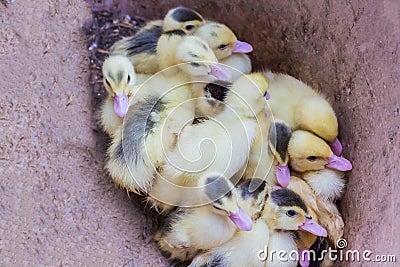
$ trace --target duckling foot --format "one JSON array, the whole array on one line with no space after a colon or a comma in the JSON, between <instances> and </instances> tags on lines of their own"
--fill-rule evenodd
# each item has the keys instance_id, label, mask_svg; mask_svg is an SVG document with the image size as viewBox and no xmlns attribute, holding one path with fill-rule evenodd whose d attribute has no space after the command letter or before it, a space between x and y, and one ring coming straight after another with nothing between
<instances>
[{"instance_id":1,"label":"duckling foot","mask_svg":"<svg viewBox=\"0 0 400 267\"><path fill-rule=\"evenodd\" d=\"M189 248L189 244L186 242L179 242L176 244L172 244L165 239L163 240L170 248L174 249L178 248L176 249L182 249Z\"/></svg>"}]
</instances>

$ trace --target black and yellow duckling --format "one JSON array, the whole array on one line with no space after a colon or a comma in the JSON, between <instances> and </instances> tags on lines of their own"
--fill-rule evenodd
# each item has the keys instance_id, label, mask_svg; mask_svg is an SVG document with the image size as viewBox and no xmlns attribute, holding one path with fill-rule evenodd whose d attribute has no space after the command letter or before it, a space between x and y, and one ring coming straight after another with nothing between
<instances>
[{"instance_id":1,"label":"black and yellow duckling","mask_svg":"<svg viewBox=\"0 0 400 267\"><path fill-rule=\"evenodd\" d=\"M241 194L240 190L236 189L229 179L218 175L210 175L200 179L199 187L195 188L193 194L197 195L200 206L188 207L187 208L181 207L169 214L163 227L155 234L155 238L161 250L170 254L170 259L177 259L182 261L192 259L199 251L212 248L221 245L232 237L238 230L249 231L252 229L252 221L245 211L241 208L241 204L238 200Z\"/></svg>"},{"instance_id":2,"label":"black and yellow duckling","mask_svg":"<svg viewBox=\"0 0 400 267\"><path fill-rule=\"evenodd\" d=\"M205 22L202 16L194 10L184 7L178 7L170 10L166 15L163 20L157 20L148 22L142 29L132 36L123 38L122 40L116 42L111 49L111 54L121 54L127 56L132 62L137 72L142 73L155 74L159 69L157 59L157 42L163 32L168 32L178 30L180 30L188 34L191 34L198 29L198 27L204 24Z\"/></svg>"}]
</instances>

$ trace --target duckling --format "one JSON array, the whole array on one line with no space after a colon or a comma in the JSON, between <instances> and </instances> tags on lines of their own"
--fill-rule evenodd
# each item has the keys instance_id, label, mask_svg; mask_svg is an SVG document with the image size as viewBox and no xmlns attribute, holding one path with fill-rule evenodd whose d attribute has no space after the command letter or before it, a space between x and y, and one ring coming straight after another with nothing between
<instances>
[{"instance_id":1,"label":"duckling","mask_svg":"<svg viewBox=\"0 0 400 267\"><path fill-rule=\"evenodd\" d=\"M201 206L184 208L179 208L175 211L169 214L164 225L155 235L155 239L163 252L168 252L171 259L186 260L193 258L200 250L209 249L222 244L231 238L237 230L249 231L252 227L252 220L244 210L238 204L238 199L240 193L229 180L222 176L216 174L212 175L209 174L200 179L196 194L200 199Z\"/></svg>"},{"instance_id":2,"label":"duckling","mask_svg":"<svg viewBox=\"0 0 400 267\"><path fill-rule=\"evenodd\" d=\"M290 251L297 250L296 244L290 231L295 231L299 230L308 232L314 235L326 237L327 233L326 229L313 220L307 207L302 198L298 194L291 190L286 188L279 188L271 192L271 197L267 199L266 205L262 217L268 226L270 238L268 244L268 251L267 266L297 266L297 260L293 260L289 256ZM282 250L287 252L285 262L277 258L277 252Z\"/></svg>"},{"instance_id":3,"label":"duckling","mask_svg":"<svg viewBox=\"0 0 400 267\"><path fill-rule=\"evenodd\" d=\"M279 185L283 187L287 187L290 181L290 173L288 165L288 161L289 159L287 151L288 144L291 134L291 128L283 122L279 121L272 122L270 118L269 119L263 111L257 116L258 122L257 133L251 148L249 158L243 177L259 177L267 180L270 185Z\"/></svg>"},{"instance_id":4,"label":"duckling","mask_svg":"<svg viewBox=\"0 0 400 267\"><path fill-rule=\"evenodd\" d=\"M316 134L329 143L335 155L341 155L342 151L342 146L340 142L337 138L338 134L338 125L337 118L333 109L326 99L318 92L313 89L302 82L288 75L266 71L264 74L270 84L270 89L271 99L269 103L273 116L285 122L294 130L298 129L307 130Z\"/></svg>"},{"instance_id":5,"label":"duckling","mask_svg":"<svg viewBox=\"0 0 400 267\"><path fill-rule=\"evenodd\" d=\"M187 35L182 31L167 32L161 35L157 45L157 55L159 70L168 75L176 75L176 73L182 71L192 77L196 77L196 82L203 81L211 81L217 79L226 80L230 80L231 76L229 72L219 65L217 59L212 51L206 43L198 37ZM202 79L199 79L200 77L207 78L206 80Z\"/></svg>"},{"instance_id":6,"label":"duckling","mask_svg":"<svg viewBox=\"0 0 400 267\"><path fill-rule=\"evenodd\" d=\"M266 201L264 207L261 211L261 215L253 224L253 229L248 232L238 232L228 241L221 245L195 257L190 266L239 266L265 266L266 262L259 258L260 252L269 254L273 250L277 252L281 250L290 252L292 248L296 251L297 247L289 230L298 230L307 231L317 235L326 236L326 230L311 218L303 201L296 193L288 189L278 189L265 195ZM277 256L271 253L267 259L267 266L298 266L296 261L278 262L272 258ZM249 187L251 182L247 182Z\"/></svg>"},{"instance_id":7,"label":"duckling","mask_svg":"<svg viewBox=\"0 0 400 267\"><path fill-rule=\"evenodd\" d=\"M132 62L137 72L142 73L152 74L156 73L159 69L157 61L157 42L163 32L178 30L181 30L188 34L191 34L198 29L198 27L204 24L205 22L202 16L197 12L191 9L183 7L177 7L169 11L164 18L164 20L157 20L148 22L143 28L134 35L129 37L126 37L114 44L111 49L111 54L121 54L127 56Z\"/></svg>"},{"instance_id":8,"label":"duckling","mask_svg":"<svg viewBox=\"0 0 400 267\"><path fill-rule=\"evenodd\" d=\"M304 201L312 217L318 222L327 230L328 236L332 244L335 244L343 236L344 224L343 220L336 206L333 202L320 197L310 185L300 177L295 176L291 176L291 182L288 187L290 189L297 193ZM315 236L305 232L298 232L295 240L300 250L301 249L309 249L313 245L316 240Z\"/></svg>"},{"instance_id":9,"label":"duckling","mask_svg":"<svg viewBox=\"0 0 400 267\"><path fill-rule=\"evenodd\" d=\"M248 53L252 51L253 47L248 43L241 41L237 40L236 35L226 25L214 22L208 22L201 26L195 31L194 35L195 35L206 41L209 46L214 52L216 56L219 60L225 59L234 53Z\"/></svg>"},{"instance_id":10,"label":"duckling","mask_svg":"<svg viewBox=\"0 0 400 267\"><path fill-rule=\"evenodd\" d=\"M163 167L163 175L164 179L157 179L149 195L156 199L164 199L167 197L170 205L174 205L174 199L180 193L170 193L170 190L165 190L166 186L170 183L173 191L176 185L183 186L191 186L198 178L206 173L213 172L218 172L229 178L244 166L248 157L251 144L254 137L257 125L255 116L264 109L266 105L266 101L263 96L266 93L268 85L263 76L259 73L253 73L240 78L233 84L231 89L224 91L226 107L219 113L210 119L194 124L187 124L179 133L175 149L167 155L168 161ZM165 192L169 192L167 196ZM192 149L195 147L199 149Z\"/></svg>"},{"instance_id":11,"label":"duckling","mask_svg":"<svg viewBox=\"0 0 400 267\"><path fill-rule=\"evenodd\" d=\"M329 145L321 138L307 131L298 130L293 132L288 147L288 151L290 159L290 166L297 172L303 173L302 178L309 182L309 183L318 195L324 198L334 200L340 197L341 194L345 185L344 176L344 171L348 171L352 169L352 163L343 157L336 156L332 151Z\"/></svg>"},{"instance_id":12,"label":"duckling","mask_svg":"<svg viewBox=\"0 0 400 267\"><path fill-rule=\"evenodd\" d=\"M250 58L246 54L242 53L235 53L230 56L218 61L224 66L226 66L231 73L232 77L232 81L234 81L238 79L242 75L251 73L252 69L252 66Z\"/></svg>"},{"instance_id":13,"label":"duckling","mask_svg":"<svg viewBox=\"0 0 400 267\"><path fill-rule=\"evenodd\" d=\"M263 220L259 220L262 213L268 196L271 191L271 186L262 179L254 178L253 179L249 179L239 185L237 188L239 198L238 200L239 204L246 212L248 214L252 216L253 224L253 228L249 231L243 232L245 231L236 232L230 240L218 246L202 253L195 257L189 266L264 266L264 263L258 259L257 255L258 251L263 249L268 243L269 230L266 224ZM253 191L252 189L254 184L257 185Z\"/></svg>"},{"instance_id":14,"label":"duckling","mask_svg":"<svg viewBox=\"0 0 400 267\"><path fill-rule=\"evenodd\" d=\"M113 136L115 131L122 123L122 118L125 116L128 109L129 100L138 84L143 82L149 78L149 75L140 74L136 74L133 66L127 57L119 55L113 55L105 60L102 67L103 77L103 82L108 94L108 95L101 108L101 118L100 122L105 132L111 136Z\"/></svg>"},{"instance_id":15,"label":"duckling","mask_svg":"<svg viewBox=\"0 0 400 267\"><path fill-rule=\"evenodd\" d=\"M251 73L252 67L250 58L245 54L252 52L253 48L249 43L237 40L237 38L230 28L223 24L208 21L207 23L199 27L194 34L206 41L215 54L221 64L229 66L229 70L232 75L232 81L234 81L242 75Z\"/></svg>"},{"instance_id":16,"label":"duckling","mask_svg":"<svg viewBox=\"0 0 400 267\"><path fill-rule=\"evenodd\" d=\"M291 181L288 188L298 194L304 201L305 205L306 205L310 215L315 221L319 223L319 211L317 203L317 198L314 192L306 182L300 178L295 176L291 176ZM307 254L313 245L317 240L318 237L308 232L302 231L294 231L292 235L298 249L299 258L299 262L302 267L309 266L309 262ZM330 230L325 225L321 224L325 229Z\"/></svg>"},{"instance_id":17,"label":"duckling","mask_svg":"<svg viewBox=\"0 0 400 267\"><path fill-rule=\"evenodd\" d=\"M137 193L142 192L148 193L151 188L154 178L161 170L167 159L165 154L175 146L177 136L185 124L194 120L194 104L192 100L192 90L189 83L191 79L207 81L212 74L217 78L225 77L216 65L215 55L199 37L166 33L161 36L159 42L160 47L167 45L171 52L165 55L160 53L162 64L177 64L177 67L173 67L154 75L150 78L137 89L132 97L127 115L122 126L115 132L115 136L108 152L110 158L106 166L108 171L116 183L129 190ZM174 51L171 47L175 47Z\"/></svg>"}]
</instances>

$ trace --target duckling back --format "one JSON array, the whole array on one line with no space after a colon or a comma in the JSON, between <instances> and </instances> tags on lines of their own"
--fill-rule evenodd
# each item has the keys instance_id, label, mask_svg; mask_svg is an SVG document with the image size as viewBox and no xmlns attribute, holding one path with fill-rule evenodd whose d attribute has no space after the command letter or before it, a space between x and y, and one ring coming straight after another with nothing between
<instances>
[{"instance_id":1,"label":"duckling back","mask_svg":"<svg viewBox=\"0 0 400 267\"><path fill-rule=\"evenodd\" d=\"M325 140L332 142L338 134L338 125L335 113L328 101L317 92L302 82L288 75L269 72L263 72L269 83L269 90L271 98L268 103L271 109L273 116L284 121L293 129L302 129L310 131L316 134Z\"/></svg>"}]
</instances>

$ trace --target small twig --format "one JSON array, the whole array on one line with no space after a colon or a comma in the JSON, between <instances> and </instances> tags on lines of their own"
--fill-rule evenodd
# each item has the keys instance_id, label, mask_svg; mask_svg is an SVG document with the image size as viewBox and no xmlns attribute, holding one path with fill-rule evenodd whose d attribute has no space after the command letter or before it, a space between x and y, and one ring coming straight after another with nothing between
<instances>
[{"instance_id":1,"label":"small twig","mask_svg":"<svg viewBox=\"0 0 400 267\"><path fill-rule=\"evenodd\" d=\"M97 49L96 52L103 54L110 54L110 51L102 49Z\"/></svg>"}]
</instances>

